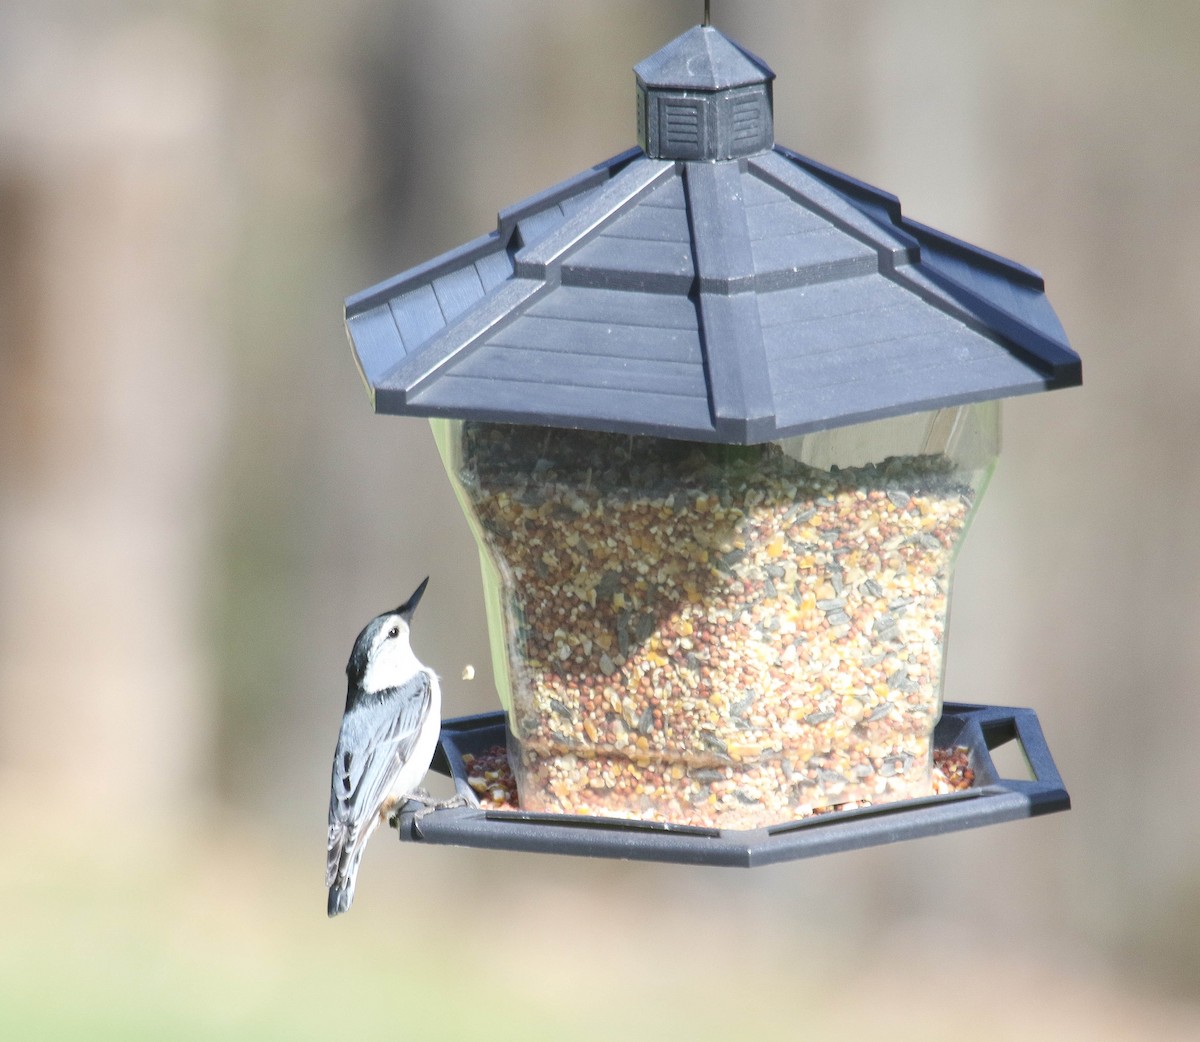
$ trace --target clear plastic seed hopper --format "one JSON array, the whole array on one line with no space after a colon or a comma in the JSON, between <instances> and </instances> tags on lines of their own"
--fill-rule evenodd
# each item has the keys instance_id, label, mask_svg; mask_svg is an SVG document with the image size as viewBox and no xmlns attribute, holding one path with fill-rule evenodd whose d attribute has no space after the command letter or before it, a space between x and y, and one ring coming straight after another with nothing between
<instances>
[{"instance_id":1,"label":"clear plastic seed hopper","mask_svg":"<svg viewBox=\"0 0 1200 1042\"><path fill-rule=\"evenodd\" d=\"M473 805L400 820L404 839L693 862L754 864L1066 808L1069 803L1032 712L942 704L942 680L953 564L997 458L1000 398L1078 384L1082 373L1035 273L903 218L896 199L773 144L771 70L709 26L693 28L637 67L639 147L500 214L497 231L347 301L347 328L378 412L431 417L442 458L480 546L501 715L446 722L439 764ZM1033 768L1030 778L1001 779L988 750L1016 739ZM505 798L472 770L503 748L517 791Z\"/></svg>"}]
</instances>

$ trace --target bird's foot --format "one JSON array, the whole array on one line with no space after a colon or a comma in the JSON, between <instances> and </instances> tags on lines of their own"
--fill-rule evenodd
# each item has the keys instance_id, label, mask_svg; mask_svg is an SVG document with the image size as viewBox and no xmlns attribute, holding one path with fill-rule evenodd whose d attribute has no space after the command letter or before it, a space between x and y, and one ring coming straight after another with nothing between
<instances>
[{"instance_id":1,"label":"bird's foot","mask_svg":"<svg viewBox=\"0 0 1200 1042\"><path fill-rule=\"evenodd\" d=\"M428 798L422 801L424 805L414 814L414 822L420 821L425 816L436 811L468 806L468 801L460 795L455 796L439 801Z\"/></svg>"},{"instance_id":2,"label":"bird's foot","mask_svg":"<svg viewBox=\"0 0 1200 1042\"><path fill-rule=\"evenodd\" d=\"M423 808L428 808L434 801L432 796L425 789L417 789L399 798L394 799L386 814L386 820L388 827L396 827L402 814L408 805L413 802L421 804Z\"/></svg>"},{"instance_id":3,"label":"bird's foot","mask_svg":"<svg viewBox=\"0 0 1200 1042\"><path fill-rule=\"evenodd\" d=\"M460 807L468 805L468 801L461 796L457 795L441 801L435 799L425 789L418 789L406 795L404 799L398 801L390 812L388 819L389 827L396 827L402 812L409 803L418 803L422 806L414 813L413 820L417 821L435 811Z\"/></svg>"}]
</instances>

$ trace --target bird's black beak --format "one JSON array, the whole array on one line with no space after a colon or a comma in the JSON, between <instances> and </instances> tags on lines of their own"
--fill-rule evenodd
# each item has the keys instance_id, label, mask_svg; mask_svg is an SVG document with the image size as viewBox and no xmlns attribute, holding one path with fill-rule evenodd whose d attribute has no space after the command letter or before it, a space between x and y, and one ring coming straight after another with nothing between
<instances>
[{"instance_id":1,"label":"bird's black beak","mask_svg":"<svg viewBox=\"0 0 1200 1042\"><path fill-rule=\"evenodd\" d=\"M407 620L411 619L430 579L426 577L406 602L396 609L395 613L401 616Z\"/></svg>"}]
</instances>

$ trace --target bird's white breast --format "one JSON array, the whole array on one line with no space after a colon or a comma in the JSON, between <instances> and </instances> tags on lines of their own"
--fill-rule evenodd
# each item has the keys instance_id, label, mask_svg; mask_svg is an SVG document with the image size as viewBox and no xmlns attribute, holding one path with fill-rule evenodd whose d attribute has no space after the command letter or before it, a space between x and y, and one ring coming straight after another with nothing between
<instances>
[{"instance_id":1,"label":"bird's white breast","mask_svg":"<svg viewBox=\"0 0 1200 1042\"><path fill-rule=\"evenodd\" d=\"M440 688L437 676L430 669L417 665L430 679L430 703L428 713L410 755L402 766L389 793L394 800L402 800L417 788L428 771L440 734L441 703Z\"/></svg>"}]
</instances>

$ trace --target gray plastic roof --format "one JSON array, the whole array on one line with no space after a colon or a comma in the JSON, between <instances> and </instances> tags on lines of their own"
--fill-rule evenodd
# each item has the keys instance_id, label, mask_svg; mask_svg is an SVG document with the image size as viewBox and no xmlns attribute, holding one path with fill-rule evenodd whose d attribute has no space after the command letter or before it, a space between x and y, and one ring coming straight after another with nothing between
<instances>
[{"instance_id":1,"label":"gray plastic roof","mask_svg":"<svg viewBox=\"0 0 1200 1042\"><path fill-rule=\"evenodd\" d=\"M347 300L347 328L377 412L489 420L748 444L850 423L1079 384L1082 370L1034 272L904 218L897 199L770 142L764 150L726 160L653 158L638 147L500 213L496 231ZM639 91L654 105L657 93L675 98L682 51L693 49L701 73L741 93L769 80L771 72L709 27L697 27L639 66ZM723 87L701 97L700 120L720 123Z\"/></svg>"}]
</instances>

